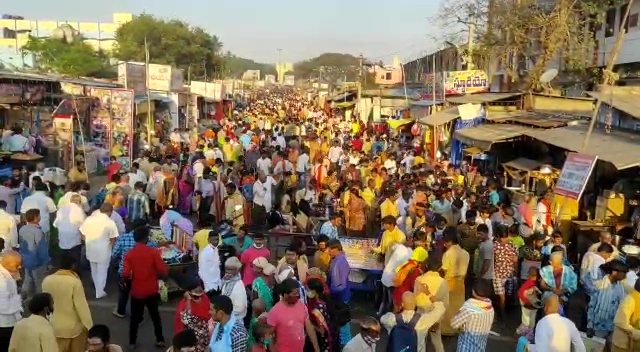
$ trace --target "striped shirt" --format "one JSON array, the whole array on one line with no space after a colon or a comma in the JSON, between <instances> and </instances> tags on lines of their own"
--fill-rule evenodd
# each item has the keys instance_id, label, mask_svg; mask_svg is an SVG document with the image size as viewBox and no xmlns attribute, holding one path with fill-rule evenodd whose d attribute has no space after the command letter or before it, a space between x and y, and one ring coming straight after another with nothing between
<instances>
[{"instance_id":1,"label":"striped shirt","mask_svg":"<svg viewBox=\"0 0 640 352\"><path fill-rule=\"evenodd\" d=\"M613 283L608 274L600 280L594 282L593 290L587 311L588 319L588 323L587 327L596 331L600 331L613 332L614 328L614 319L619 306L626 294L625 288L622 281L617 281Z\"/></svg>"},{"instance_id":2,"label":"striped shirt","mask_svg":"<svg viewBox=\"0 0 640 352\"><path fill-rule=\"evenodd\" d=\"M129 194L127 201L127 207L129 219L130 222L140 219L147 219L150 214L150 210L149 199L148 195L137 190Z\"/></svg>"},{"instance_id":3,"label":"striped shirt","mask_svg":"<svg viewBox=\"0 0 640 352\"><path fill-rule=\"evenodd\" d=\"M494 312L490 300L483 300L471 298L466 301L458 312L451 320L451 326L455 329L462 330L458 338L457 352L470 352L485 351L487 343L488 336L492 326L494 318Z\"/></svg>"}]
</instances>

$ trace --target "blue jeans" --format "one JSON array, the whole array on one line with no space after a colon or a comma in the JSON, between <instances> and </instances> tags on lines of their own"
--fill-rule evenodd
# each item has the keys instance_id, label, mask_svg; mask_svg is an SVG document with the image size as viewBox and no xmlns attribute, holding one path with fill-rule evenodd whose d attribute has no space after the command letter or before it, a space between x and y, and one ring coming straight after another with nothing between
<instances>
[{"instance_id":1,"label":"blue jeans","mask_svg":"<svg viewBox=\"0 0 640 352\"><path fill-rule=\"evenodd\" d=\"M129 299L131 283L129 280L126 288L121 285L119 285L118 297L117 308L116 310L118 314L122 315L126 315L127 305Z\"/></svg>"},{"instance_id":2,"label":"blue jeans","mask_svg":"<svg viewBox=\"0 0 640 352\"><path fill-rule=\"evenodd\" d=\"M297 172L297 188L299 189L303 189L306 187L307 183L307 173Z\"/></svg>"}]
</instances>

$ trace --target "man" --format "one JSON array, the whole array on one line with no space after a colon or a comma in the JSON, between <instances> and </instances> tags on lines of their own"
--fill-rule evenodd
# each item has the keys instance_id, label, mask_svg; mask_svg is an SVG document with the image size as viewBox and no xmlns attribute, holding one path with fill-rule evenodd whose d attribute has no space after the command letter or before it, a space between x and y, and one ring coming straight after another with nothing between
<instances>
[{"instance_id":1,"label":"man","mask_svg":"<svg viewBox=\"0 0 640 352\"><path fill-rule=\"evenodd\" d=\"M612 255L606 260L608 261L619 258L620 257L620 253L618 249L614 244L613 246L613 238L610 232L606 231L604 231L600 233L600 237L599 241L593 244L589 247L588 252L597 252L600 245L605 243L608 244L612 245L614 251Z\"/></svg>"},{"instance_id":2,"label":"man","mask_svg":"<svg viewBox=\"0 0 640 352\"><path fill-rule=\"evenodd\" d=\"M242 319L236 317L233 313L233 304L230 297L223 295L219 295L211 298L211 317L215 323L209 347L213 351L248 352L248 334Z\"/></svg>"},{"instance_id":3,"label":"man","mask_svg":"<svg viewBox=\"0 0 640 352\"><path fill-rule=\"evenodd\" d=\"M7 206L7 202L3 200L0 200L0 236L4 241L5 247L3 251L16 250L18 247L18 239L17 222L15 217L11 214L6 212Z\"/></svg>"},{"instance_id":4,"label":"man","mask_svg":"<svg viewBox=\"0 0 640 352\"><path fill-rule=\"evenodd\" d=\"M87 342L88 348L87 352L122 352L122 348L118 345L110 343L111 340L110 335L110 330L106 325L98 324L92 327L88 332L88 337Z\"/></svg>"},{"instance_id":5,"label":"man","mask_svg":"<svg viewBox=\"0 0 640 352\"><path fill-rule=\"evenodd\" d=\"M218 246L220 239L218 234L214 231L210 231L208 235L208 245L200 250L198 258L198 274L203 282L205 292L210 299L220 294L221 280L221 260Z\"/></svg>"},{"instance_id":6,"label":"man","mask_svg":"<svg viewBox=\"0 0 640 352\"><path fill-rule=\"evenodd\" d=\"M28 318L23 319L15 325L9 344L9 352L37 351L42 352L58 352L58 347L53 328L49 321L54 310L54 303L51 294L47 293L38 293L29 300L28 309L31 314Z\"/></svg>"},{"instance_id":7,"label":"man","mask_svg":"<svg viewBox=\"0 0 640 352\"><path fill-rule=\"evenodd\" d=\"M113 211L113 206L109 203L103 203L100 207L99 211L95 212L85 220L80 229L86 250L86 257L90 264L92 279L94 283L96 298L99 299L107 295L104 290L106 283L111 254L111 250L115 241L118 236L118 229L115 222L111 218Z\"/></svg>"},{"instance_id":8,"label":"man","mask_svg":"<svg viewBox=\"0 0 640 352\"><path fill-rule=\"evenodd\" d=\"M496 239L493 245L494 255L494 271L493 284L494 292L499 298L499 315L501 319L501 323L504 323L506 319L506 291L505 289L507 281L515 278L518 268L518 251L515 245L510 241L506 227L500 226L496 232Z\"/></svg>"},{"instance_id":9,"label":"man","mask_svg":"<svg viewBox=\"0 0 640 352\"><path fill-rule=\"evenodd\" d=\"M7 351L9 346L9 341L15 326L22 318L22 314L23 309L21 296L18 292L17 280L20 279L21 257L17 252L11 251L0 254L0 305L2 308L0 311L0 351Z\"/></svg>"},{"instance_id":10,"label":"man","mask_svg":"<svg viewBox=\"0 0 640 352\"><path fill-rule=\"evenodd\" d=\"M301 155L298 156L296 163L296 170L298 181L298 189L302 189L306 187L308 180L307 174L310 169L310 160L307 148L303 145Z\"/></svg>"},{"instance_id":11,"label":"man","mask_svg":"<svg viewBox=\"0 0 640 352\"><path fill-rule=\"evenodd\" d=\"M49 264L49 246L40 227L40 213L39 209L29 209L25 215L26 225L22 226L19 231L19 244L25 278L22 287L23 294L28 295L35 292L40 292L41 288L41 284L46 274L47 265Z\"/></svg>"},{"instance_id":12,"label":"man","mask_svg":"<svg viewBox=\"0 0 640 352\"><path fill-rule=\"evenodd\" d=\"M559 314L560 304L558 295L552 295L546 298L544 306L544 312L545 316L537 323L535 331L535 346L537 351L546 351L555 352L566 351L585 352L586 350L584 343L580 334L574 323L567 318L563 317Z\"/></svg>"},{"instance_id":13,"label":"man","mask_svg":"<svg viewBox=\"0 0 640 352\"><path fill-rule=\"evenodd\" d=\"M137 162L133 162L131 166L131 170L130 170L128 175L129 181L129 188L130 186L133 190L138 182L144 183L143 184L147 181L147 177L145 173L141 170L140 171L140 166Z\"/></svg>"},{"instance_id":14,"label":"man","mask_svg":"<svg viewBox=\"0 0 640 352\"><path fill-rule=\"evenodd\" d=\"M327 244L329 240L328 236L320 234L317 239L317 250L314 254L313 261L313 266L318 268L324 273L328 273L329 269L331 258L330 254L328 253Z\"/></svg>"},{"instance_id":15,"label":"man","mask_svg":"<svg viewBox=\"0 0 640 352\"><path fill-rule=\"evenodd\" d=\"M400 243L392 243L388 246L390 248L386 257L385 258L385 264L381 280L383 287L383 298L378 312L378 316L390 310L392 306L392 292L394 288L394 283L397 272L396 271L399 267L410 259L412 254L412 249Z\"/></svg>"},{"instance_id":16,"label":"man","mask_svg":"<svg viewBox=\"0 0 640 352\"><path fill-rule=\"evenodd\" d=\"M321 235L327 236L330 239L337 239L339 234L338 229L341 225L342 219L342 214L338 213L333 213L330 217L329 221L325 221L320 228L319 233Z\"/></svg>"},{"instance_id":17,"label":"man","mask_svg":"<svg viewBox=\"0 0 640 352\"><path fill-rule=\"evenodd\" d=\"M614 331L612 335L612 352L630 352L635 351L634 346L640 343L640 328L637 323L636 315L635 313L640 302L640 280L637 280L634 284L632 291L623 299L618 308L614 320Z\"/></svg>"},{"instance_id":18,"label":"man","mask_svg":"<svg viewBox=\"0 0 640 352\"><path fill-rule=\"evenodd\" d=\"M472 292L472 297L467 300L451 321L451 327L461 331L458 338L457 349L458 352L478 351L485 351L488 337L490 332L494 317L494 312L490 297L492 288L487 281L479 281L475 283ZM552 351L550 350L540 350L543 351Z\"/></svg>"},{"instance_id":19,"label":"man","mask_svg":"<svg viewBox=\"0 0 640 352\"><path fill-rule=\"evenodd\" d=\"M341 242L337 239L331 239L327 244L328 252L332 259L329 265L329 269L327 279L331 296L333 301L348 304L351 296L351 291L349 281L350 266L343 251ZM350 324L348 323L340 327L341 346L346 345L349 341L349 339L344 339L345 336L351 336Z\"/></svg>"},{"instance_id":20,"label":"man","mask_svg":"<svg viewBox=\"0 0 640 352\"><path fill-rule=\"evenodd\" d=\"M167 268L163 261L159 251L147 245L149 239L150 231L148 227L142 227L134 230L134 238L136 242L136 246L125 255L123 268L121 279L125 281L120 284L126 284L126 280L131 280L130 288L131 300L131 317L129 333L129 339L130 349L135 349L139 324L142 320L144 313L144 308L146 307L152 320L156 339L156 347L160 348L165 346L161 321L158 307L160 298L158 281L166 278L167 272Z\"/></svg>"},{"instance_id":21,"label":"man","mask_svg":"<svg viewBox=\"0 0 640 352\"><path fill-rule=\"evenodd\" d=\"M607 262L614 252L614 248L611 244L605 243L601 243L595 252L588 251L584 256L581 264L580 273L580 280L584 287L587 296L591 296L595 289L594 283L603 277L600 267ZM590 303L587 300L586 304Z\"/></svg>"},{"instance_id":22,"label":"man","mask_svg":"<svg viewBox=\"0 0 640 352\"><path fill-rule=\"evenodd\" d=\"M151 213L150 207L149 196L144 192L145 186L142 181L137 181L134 185L134 191L130 193L127 199L127 203L128 217L130 222L133 222L137 220L149 220Z\"/></svg>"},{"instance_id":23,"label":"man","mask_svg":"<svg viewBox=\"0 0 640 352\"><path fill-rule=\"evenodd\" d=\"M38 209L40 214L40 220L39 225L45 236L45 240L49 243L50 227L50 218L51 214L55 213L57 209L55 204L51 198L47 195L48 191L47 186L43 183L38 183L33 194L25 198L22 203L20 210L21 214L26 214L27 211L31 209Z\"/></svg>"},{"instance_id":24,"label":"man","mask_svg":"<svg viewBox=\"0 0 640 352\"><path fill-rule=\"evenodd\" d=\"M424 314L429 312L433 307L435 302L441 302L444 309L446 310L449 304L449 288L447 282L440 276L439 271L441 267L441 260L435 255L431 255L428 260L427 268L427 272L416 279L414 290L416 297L416 304L418 313ZM440 324L441 318L436 326L430 329L429 337L434 348L435 352L444 352L444 347L442 341Z\"/></svg>"},{"instance_id":25,"label":"man","mask_svg":"<svg viewBox=\"0 0 640 352\"><path fill-rule=\"evenodd\" d=\"M26 152L29 148L29 139L22 135L23 131L22 127L15 127L13 130L14 133L7 138L6 143L3 143L3 150L8 151L14 153L22 153Z\"/></svg>"},{"instance_id":26,"label":"man","mask_svg":"<svg viewBox=\"0 0 640 352\"><path fill-rule=\"evenodd\" d=\"M81 206L84 212L87 213L90 211L90 207L89 202L87 198L83 193L84 193L83 189L85 185L85 182L73 182L70 186L70 190L63 195L58 201L58 208L61 208L70 203L70 200L73 195L79 195L81 198Z\"/></svg>"},{"instance_id":27,"label":"man","mask_svg":"<svg viewBox=\"0 0 640 352\"><path fill-rule=\"evenodd\" d=\"M614 260L607 264L607 270L608 274L593 284L594 289L587 310L588 318L587 331L589 336L594 335L603 338L607 338L614 330L614 320L616 313L618 307L626 295L624 280L629 267L619 260Z\"/></svg>"},{"instance_id":28,"label":"man","mask_svg":"<svg viewBox=\"0 0 640 352\"><path fill-rule=\"evenodd\" d=\"M0 201L6 202L5 212L9 214L16 214L16 197L25 190L25 185L21 182L17 188L13 188L8 186L9 178L5 176L0 176Z\"/></svg>"},{"instance_id":29,"label":"man","mask_svg":"<svg viewBox=\"0 0 640 352\"><path fill-rule=\"evenodd\" d=\"M69 204L62 206L59 210L53 223L53 226L58 230L58 244L62 252L74 257L79 264L81 257L81 235L80 228L86 219L86 215L82 208L82 200L80 194L72 194Z\"/></svg>"},{"instance_id":30,"label":"man","mask_svg":"<svg viewBox=\"0 0 640 352\"><path fill-rule=\"evenodd\" d=\"M76 257L67 254L62 256L60 260L60 269L54 273L46 277L42 284L42 291L51 294L54 302L53 313L50 320L56 337L59 352L73 352L82 351L86 346L88 330L93 326L91 314L86 298L82 282L75 271Z\"/></svg>"},{"instance_id":31,"label":"man","mask_svg":"<svg viewBox=\"0 0 640 352\"><path fill-rule=\"evenodd\" d=\"M276 184L272 177L265 174L266 173L258 172L258 180L254 183L253 190L253 207L251 217L253 223L258 225L266 223L266 215L271 211L272 205L272 187L276 185Z\"/></svg>"},{"instance_id":32,"label":"man","mask_svg":"<svg viewBox=\"0 0 640 352\"><path fill-rule=\"evenodd\" d=\"M369 316L366 316L359 320L360 329L360 333L353 337L345 347L344 346L343 352L376 352L376 345L380 339L381 326L377 319Z\"/></svg>"},{"instance_id":33,"label":"man","mask_svg":"<svg viewBox=\"0 0 640 352\"><path fill-rule=\"evenodd\" d=\"M385 259L385 265L389 262L390 256L389 250L391 244L395 243L399 243L401 244L406 242L406 236L397 226L396 217L392 216L387 216L382 219L382 221L384 232L383 232L379 247L373 249L374 253L384 255Z\"/></svg>"},{"instance_id":34,"label":"man","mask_svg":"<svg viewBox=\"0 0 640 352\"><path fill-rule=\"evenodd\" d=\"M460 238L461 247L471 254L475 253L475 252L478 247L478 237L476 220L477 214L475 210L468 210L465 215L466 222L457 226L457 230ZM469 261L474 262L473 259Z\"/></svg>"},{"instance_id":35,"label":"man","mask_svg":"<svg viewBox=\"0 0 640 352\"><path fill-rule=\"evenodd\" d=\"M454 331L450 324L451 320L462 306L465 300L465 280L468 268L470 257L469 253L460 247L457 234L455 228L446 228L443 233L443 238L445 250L442 259L442 266L441 271L445 280L447 281L449 288L449 304L442 322L442 334L448 336L454 335Z\"/></svg>"},{"instance_id":36,"label":"man","mask_svg":"<svg viewBox=\"0 0 640 352\"><path fill-rule=\"evenodd\" d=\"M270 175L270 168L272 164L272 162L268 155L267 151L263 150L261 153L261 157L257 162L257 168L258 172L262 173L265 175Z\"/></svg>"},{"instance_id":37,"label":"man","mask_svg":"<svg viewBox=\"0 0 640 352\"><path fill-rule=\"evenodd\" d=\"M315 352L320 352L315 329L308 316L305 305L300 300L300 293L298 281L289 278L284 280L277 288L278 293L282 299L268 312L267 323L274 328L275 338L275 346L278 351L297 352L303 352L305 343L305 332L309 339Z\"/></svg>"},{"instance_id":38,"label":"man","mask_svg":"<svg viewBox=\"0 0 640 352\"><path fill-rule=\"evenodd\" d=\"M198 344L198 339L193 329L186 329L177 333L176 333L172 340L172 347L166 352L189 352L196 351L196 347Z\"/></svg>"},{"instance_id":39,"label":"man","mask_svg":"<svg viewBox=\"0 0 640 352\"><path fill-rule=\"evenodd\" d=\"M266 236L262 233L255 233L253 236L253 245L244 251L240 256L240 260L243 266L242 279L245 286L251 287L254 280L258 277L258 273L254 270L253 265L254 261L259 258L270 258L270 250L264 246Z\"/></svg>"},{"instance_id":40,"label":"man","mask_svg":"<svg viewBox=\"0 0 640 352\"><path fill-rule=\"evenodd\" d=\"M402 298L402 303L400 309L400 313L395 314L392 312L387 313L381 317L380 322L387 330L391 334L394 327L396 327L398 321L402 321L408 324L416 323L410 326L415 329L417 336L417 341L418 351L426 351L426 335L429 330L440 321L445 311L444 303L435 301L428 312L418 313L416 310L416 295L412 292L408 291L403 293Z\"/></svg>"},{"instance_id":41,"label":"man","mask_svg":"<svg viewBox=\"0 0 640 352\"><path fill-rule=\"evenodd\" d=\"M244 209L245 211L245 200L241 193L238 190L235 184L230 182L226 186L227 197L225 199L225 217L227 221L231 221L234 229L238 232L245 222Z\"/></svg>"},{"instance_id":42,"label":"man","mask_svg":"<svg viewBox=\"0 0 640 352\"><path fill-rule=\"evenodd\" d=\"M477 279L492 282L494 275L494 250L493 243L489 237L489 229L484 223L477 226L477 232L480 243L478 247L478 257L477 266L475 271Z\"/></svg>"},{"instance_id":43,"label":"man","mask_svg":"<svg viewBox=\"0 0 640 352\"><path fill-rule=\"evenodd\" d=\"M138 220L132 224L132 230L118 237L113 248L111 256L112 260L118 261L119 265L118 270L119 277L121 277L124 264L124 258L127 253L136 246L136 242L134 238L134 231L139 228L148 226L145 220ZM112 312L116 317L123 318L125 317L127 303L128 303L130 292L130 282L126 285L119 285L118 303L116 309ZM148 240L147 245L154 248L158 247L160 244L153 240Z\"/></svg>"}]
</instances>

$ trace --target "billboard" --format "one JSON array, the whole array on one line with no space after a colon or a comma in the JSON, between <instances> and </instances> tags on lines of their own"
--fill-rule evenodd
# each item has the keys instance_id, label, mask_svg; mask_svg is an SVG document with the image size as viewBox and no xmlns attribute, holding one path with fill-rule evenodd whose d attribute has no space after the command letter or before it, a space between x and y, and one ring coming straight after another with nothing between
<instances>
[{"instance_id":1,"label":"billboard","mask_svg":"<svg viewBox=\"0 0 640 352\"><path fill-rule=\"evenodd\" d=\"M193 94L198 95L210 100L215 101L221 101L224 97L225 90L225 86L224 81L206 82L192 81L190 87L190 92Z\"/></svg>"},{"instance_id":2,"label":"billboard","mask_svg":"<svg viewBox=\"0 0 640 352\"><path fill-rule=\"evenodd\" d=\"M561 173L556 183L554 193L563 196L573 199L579 200L584 190L595 165L597 160L597 156L582 154L571 152L568 155L563 166Z\"/></svg>"},{"instance_id":3,"label":"billboard","mask_svg":"<svg viewBox=\"0 0 640 352\"><path fill-rule=\"evenodd\" d=\"M247 70L242 76L242 80L247 80L251 81L260 80L261 72L260 70Z\"/></svg>"},{"instance_id":4,"label":"billboard","mask_svg":"<svg viewBox=\"0 0 640 352\"><path fill-rule=\"evenodd\" d=\"M276 82L276 76L274 75L265 75L265 82L269 84L275 84Z\"/></svg>"},{"instance_id":5,"label":"billboard","mask_svg":"<svg viewBox=\"0 0 640 352\"><path fill-rule=\"evenodd\" d=\"M153 64L149 64L149 89L159 91L170 91L171 87L172 75L172 67L168 65Z\"/></svg>"},{"instance_id":6,"label":"billboard","mask_svg":"<svg viewBox=\"0 0 640 352\"><path fill-rule=\"evenodd\" d=\"M294 86L295 84L295 77L292 75L285 75L284 77L283 84L286 86Z\"/></svg>"},{"instance_id":7,"label":"billboard","mask_svg":"<svg viewBox=\"0 0 640 352\"><path fill-rule=\"evenodd\" d=\"M127 89L133 89L135 93L142 93L146 94L146 72L145 65L136 63L126 62L122 62L118 64L118 83L122 85Z\"/></svg>"},{"instance_id":8,"label":"billboard","mask_svg":"<svg viewBox=\"0 0 640 352\"><path fill-rule=\"evenodd\" d=\"M442 83L444 82L444 91L446 95L469 94L476 93L489 92L490 88L490 83L486 72L482 70L468 70L464 71L447 71L443 73L438 73L435 75L436 85L436 97L443 89ZM429 94L433 83L434 74L430 73L423 73L421 79L424 82Z\"/></svg>"}]
</instances>

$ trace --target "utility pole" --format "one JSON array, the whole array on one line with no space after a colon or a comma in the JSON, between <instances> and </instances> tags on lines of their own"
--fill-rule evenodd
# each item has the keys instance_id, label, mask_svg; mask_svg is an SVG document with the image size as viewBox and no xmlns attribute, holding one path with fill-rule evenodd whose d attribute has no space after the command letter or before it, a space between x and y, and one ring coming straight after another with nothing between
<instances>
[{"instance_id":1,"label":"utility pole","mask_svg":"<svg viewBox=\"0 0 640 352\"><path fill-rule=\"evenodd\" d=\"M436 103L436 55L437 51L432 54L432 101L431 113L432 115L435 111Z\"/></svg>"},{"instance_id":2,"label":"utility pole","mask_svg":"<svg viewBox=\"0 0 640 352\"><path fill-rule=\"evenodd\" d=\"M359 56L359 66L358 73L357 92L358 102L359 104L361 98L362 92L362 83L363 70L364 58L362 52Z\"/></svg>"},{"instance_id":3,"label":"utility pole","mask_svg":"<svg viewBox=\"0 0 640 352\"><path fill-rule=\"evenodd\" d=\"M147 110L148 108L147 115L148 120L147 123L147 134L148 144L150 148L152 144L152 134L154 125L154 121L151 110L151 102L150 93L151 95L150 86L150 75L149 64L150 58L146 36L144 39L145 61L146 90L147 98Z\"/></svg>"},{"instance_id":4,"label":"utility pole","mask_svg":"<svg viewBox=\"0 0 640 352\"><path fill-rule=\"evenodd\" d=\"M188 66L187 79L189 90L187 95L186 116L185 127L188 128L189 126L189 120L193 119L193 123L197 126L197 118L196 114L192 114L191 107L191 101L192 97L191 92L191 65Z\"/></svg>"}]
</instances>

